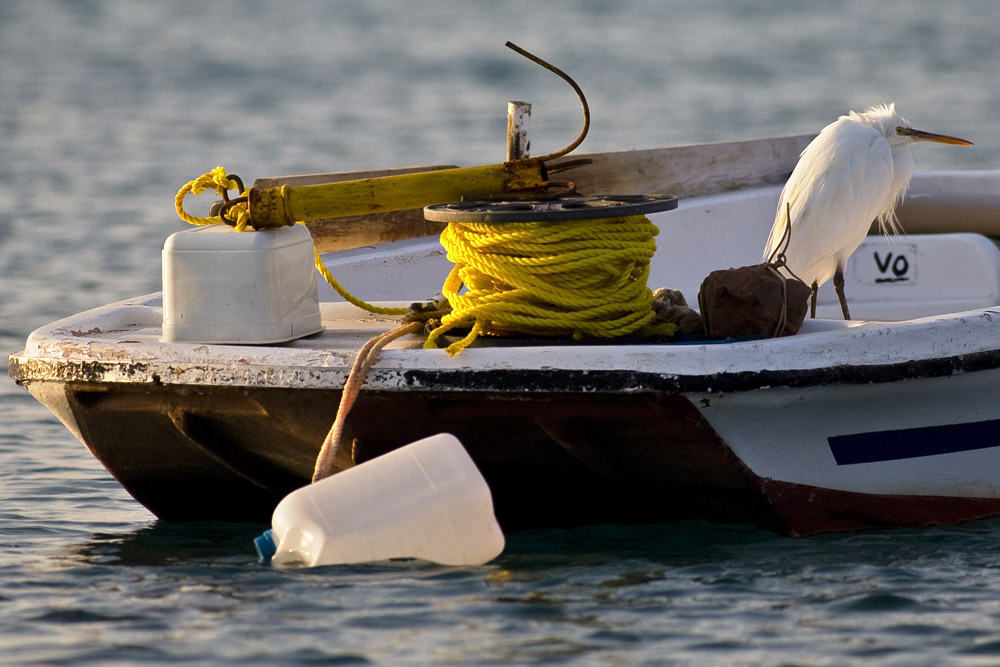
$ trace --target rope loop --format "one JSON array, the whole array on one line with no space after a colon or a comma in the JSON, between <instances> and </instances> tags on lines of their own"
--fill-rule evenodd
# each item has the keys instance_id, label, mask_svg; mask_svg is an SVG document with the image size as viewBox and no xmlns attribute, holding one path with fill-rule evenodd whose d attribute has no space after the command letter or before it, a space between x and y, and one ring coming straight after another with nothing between
<instances>
[{"instance_id":1,"label":"rope loop","mask_svg":"<svg viewBox=\"0 0 1000 667\"><path fill-rule=\"evenodd\" d=\"M219 166L211 171L189 182L180 189L175 197L175 209L179 217L186 222L196 225L204 225L217 224L223 221L232 224L237 231L245 231L249 223L249 207L246 199L248 192L237 175L228 175L223 167ZM188 194L199 195L209 189L213 189L226 200L223 206L227 217L221 220L219 214L211 217L196 217L189 214L184 208L184 201ZM228 190L236 190L239 196L236 200L229 200Z\"/></svg>"}]
</instances>

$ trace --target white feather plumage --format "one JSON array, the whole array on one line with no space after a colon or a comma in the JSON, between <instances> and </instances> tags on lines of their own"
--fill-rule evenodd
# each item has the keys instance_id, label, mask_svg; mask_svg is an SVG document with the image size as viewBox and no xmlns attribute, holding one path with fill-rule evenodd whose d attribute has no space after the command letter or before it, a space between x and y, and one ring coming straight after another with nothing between
<instances>
[{"instance_id":1,"label":"white feather plumage","mask_svg":"<svg viewBox=\"0 0 1000 667\"><path fill-rule=\"evenodd\" d=\"M916 141L934 141L968 146L966 141L945 135L938 135L916 130L896 112L893 103L870 108L864 113L851 112L825 127L805 149L782 192L773 225L763 256L766 262L782 244L787 220L786 204L790 204L791 233L784 253L788 269L808 285L821 285L843 269L849 257L863 241L873 221L878 220L884 233L899 232L893 211L907 190L913 168L913 162L908 146ZM846 302L842 297L842 305L847 315Z\"/></svg>"}]
</instances>

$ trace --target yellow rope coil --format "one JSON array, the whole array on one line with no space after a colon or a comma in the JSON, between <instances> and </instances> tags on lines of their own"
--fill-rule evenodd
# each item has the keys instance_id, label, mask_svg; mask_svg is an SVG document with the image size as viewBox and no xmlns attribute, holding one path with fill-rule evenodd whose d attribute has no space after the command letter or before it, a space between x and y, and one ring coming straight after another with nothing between
<instances>
[{"instance_id":1,"label":"yellow rope coil","mask_svg":"<svg viewBox=\"0 0 1000 667\"><path fill-rule=\"evenodd\" d=\"M674 324L654 324L653 295L647 284L649 263L655 251L656 228L644 215L590 220L564 220L537 222L471 223L450 223L440 238L454 265L442 291L453 309L429 335L425 348L435 348L440 337L453 329L469 329L468 335L446 348L454 356L482 334L503 335L522 333L533 335L608 338L630 335L668 336L676 332Z\"/></svg>"},{"instance_id":2,"label":"yellow rope coil","mask_svg":"<svg viewBox=\"0 0 1000 667\"><path fill-rule=\"evenodd\" d=\"M186 197L190 194L197 196L210 189L214 189L220 195L238 187L237 182L228 177L225 169L220 166L187 183L180 189L175 197L175 209L179 217L186 222L196 225L219 224L219 217L195 217L186 212L183 205ZM370 304L352 295L336 280L323 263L318 252L314 250L314 262L317 269L324 278L341 297L355 306L376 314L393 315L404 315L407 309L381 307ZM240 232L246 231L250 221L248 204L240 201L229 208L229 215L236 219L234 230ZM246 189L238 194L243 196L248 194Z\"/></svg>"}]
</instances>

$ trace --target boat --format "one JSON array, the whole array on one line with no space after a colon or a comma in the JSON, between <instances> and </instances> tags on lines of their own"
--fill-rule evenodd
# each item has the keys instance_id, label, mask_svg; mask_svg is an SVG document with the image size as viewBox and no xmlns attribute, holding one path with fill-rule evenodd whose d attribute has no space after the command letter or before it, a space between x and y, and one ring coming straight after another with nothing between
<instances>
[{"instance_id":1,"label":"boat","mask_svg":"<svg viewBox=\"0 0 1000 667\"><path fill-rule=\"evenodd\" d=\"M847 291L856 320L843 321L831 289L820 289L818 315L790 337L670 343L483 338L457 355L423 348L424 336L407 335L387 344L370 370L344 425L351 445L339 452L335 469L350 467L424 437L447 431L462 441L492 489L498 518L505 529L604 522L654 522L691 517L747 522L788 534L963 521L1000 515L1000 290L999 209L1000 171L917 173L898 215L907 234L893 239L870 235L848 264ZM398 327L398 316L369 314L325 287L318 291L321 332L272 344L165 342L163 293L127 299L42 326L10 360L9 374L59 418L134 498L163 520L266 521L283 496L309 482L358 350L368 339ZM648 282L694 296L711 270L757 264L783 182L809 135L748 141L584 155L573 176L579 192L676 193L678 207L648 216L661 231ZM328 270L369 302L402 306L437 294L451 266L436 234L328 252L321 257Z\"/></svg>"},{"instance_id":2,"label":"boat","mask_svg":"<svg viewBox=\"0 0 1000 667\"><path fill-rule=\"evenodd\" d=\"M485 203L488 215L523 191L606 198L615 207L657 200L647 219L659 229L646 283L677 290L693 304L707 275L720 269L758 265L784 183L811 135L572 155L587 130L568 149L535 159L515 150L526 142L516 126L505 163L468 169L449 165L259 179L244 197L224 198L217 215L239 229L248 221L225 217L243 205L263 231L237 232L220 223L214 232L168 239L164 249L164 291L106 305L38 328L9 360L9 374L62 421L134 498L162 520L268 521L280 499L313 480L324 455L333 475L422 438L449 432L460 440L490 486L498 519L505 530L601 523L659 522L687 518L747 522L785 534L958 522L1000 515L1000 256L1000 171L917 172L897 215L906 234L891 239L872 233L847 264L846 288L855 320L843 320L832 288L819 289L817 317L806 319L794 335L711 338L704 336L615 337L443 334L445 343L471 343L453 355L432 344L419 324L400 333L400 313L434 303L453 267L427 206L497 195ZM290 324L241 326L236 305L233 338L196 324L222 308L222 283L238 303L247 294L280 300L283 280L226 276L239 267L183 253L240 238L249 254L301 246L298 241L251 248L260 239L283 239L304 220L308 247L339 289L317 282L307 260L303 293L314 290L314 308L296 296ZM375 339L381 348L359 376L356 362ZM291 271L288 260L256 264ZM556 172L573 181L547 181Z\"/></svg>"}]
</instances>

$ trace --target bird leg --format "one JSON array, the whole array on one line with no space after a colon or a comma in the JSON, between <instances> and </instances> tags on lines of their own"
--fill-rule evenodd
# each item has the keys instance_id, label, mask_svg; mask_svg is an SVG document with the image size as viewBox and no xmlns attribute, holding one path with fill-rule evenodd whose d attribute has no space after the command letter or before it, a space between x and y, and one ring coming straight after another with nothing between
<instances>
[{"instance_id":1,"label":"bird leg","mask_svg":"<svg viewBox=\"0 0 1000 667\"><path fill-rule=\"evenodd\" d=\"M842 268L838 267L833 277L833 283L841 305L843 316L845 320L850 320L851 318L846 300L844 289L844 284L845 282Z\"/></svg>"},{"instance_id":2,"label":"bird leg","mask_svg":"<svg viewBox=\"0 0 1000 667\"><path fill-rule=\"evenodd\" d=\"M816 312L816 308L818 287L818 283L814 281L811 287L811 295L810 318L815 320Z\"/></svg>"}]
</instances>

